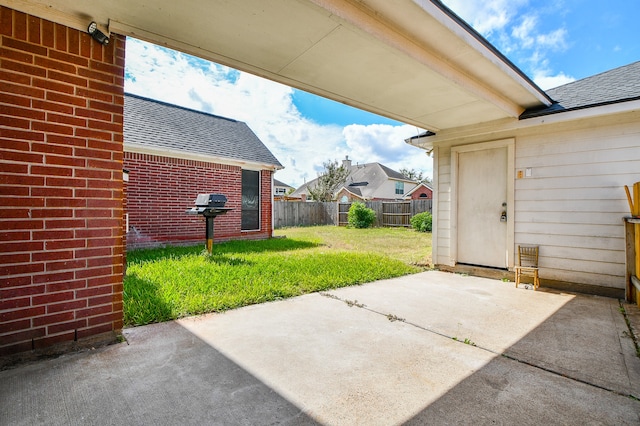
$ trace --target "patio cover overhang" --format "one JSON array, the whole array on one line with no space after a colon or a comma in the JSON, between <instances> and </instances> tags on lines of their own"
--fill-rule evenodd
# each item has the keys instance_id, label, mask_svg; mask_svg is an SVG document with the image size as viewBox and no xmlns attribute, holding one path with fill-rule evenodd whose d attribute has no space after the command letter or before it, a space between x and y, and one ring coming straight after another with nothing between
<instances>
[{"instance_id":1,"label":"patio cover overhang","mask_svg":"<svg viewBox=\"0 0 640 426\"><path fill-rule=\"evenodd\" d=\"M498 120L516 120L525 109L550 104L551 100L516 67L437 0L250 0L234 1L212 0L190 0L179 2L172 0L113 0L108 2L92 0L0 0L0 4L74 28L85 31L90 21L97 21L101 30L139 38L245 71L434 132Z\"/></svg>"}]
</instances>

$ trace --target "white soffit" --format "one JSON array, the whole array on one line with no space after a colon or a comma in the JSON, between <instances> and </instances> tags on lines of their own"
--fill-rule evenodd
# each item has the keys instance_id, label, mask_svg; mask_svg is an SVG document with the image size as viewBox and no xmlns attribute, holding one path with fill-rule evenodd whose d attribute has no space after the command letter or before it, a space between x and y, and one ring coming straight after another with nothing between
<instances>
[{"instance_id":1,"label":"white soffit","mask_svg":"<svg viewBox=\"0 0 640 426\"><path fill-rule=\"evenodd\" d=\"M94 19L105 30L142 39L189 53L394 119L434 131L504 119L515 119L527 108L549 104L548 100L542 92L441 8L429 0L184 0L114 0L107 2L92 0L0 0L0 4L82 30Z\"/></svg>"}]
</instances>

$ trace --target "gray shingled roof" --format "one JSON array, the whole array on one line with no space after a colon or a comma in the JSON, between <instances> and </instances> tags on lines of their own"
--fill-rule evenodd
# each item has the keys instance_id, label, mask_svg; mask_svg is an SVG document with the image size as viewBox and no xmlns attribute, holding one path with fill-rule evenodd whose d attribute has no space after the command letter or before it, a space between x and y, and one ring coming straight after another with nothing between
<instances>
[{"instance_id":1,"label":"gray shingled roof","mask_svg":"<svg viewBox=\"0 0 640 426\"><path fill-rule=\"evenodd\" d=\"M556 88L547 90L547 94L554 100L554 104L546 108L527 110L521 115L520 119L524 119L585 108L611 104L640 99L640 61L617 68L589 77L560 86Z\"/></svg>"},{"instance_id":2,"label":"gray shingled roof","mask_svg":"<svg viewBox=\"0 0 640 426\"><path fill-rule=\"evenodd\" d=\"M292 186L285 183L274 178L273 181L274 186L278 186L283 187L293 188Z\"/></svg>"},{"instance_id":3,"label":"gray shingled roof","mask_svg":"<svg viewBox=\"0 0 640 426\"><path fill-rule=\"evenodd\" d=\"M171 150L261 164L282 168L281 164L269 150L244 122L205 113L141 97L126 93L124 104L124 135L125 151L128 144L136 144L151 148L167 149Z\"/></svg>"},{"instance_id":4,"label":"gray shingled roof","mask_svg":"<svg viewBox=\"0 0 640 426\"><path fill-rule=\"evenodd\" d=\"M346 187L342 187L344 188L350 192L360 197L362 197L362 193L360 188L358 187L348 186Z\"/></svg>"}]
</instances>

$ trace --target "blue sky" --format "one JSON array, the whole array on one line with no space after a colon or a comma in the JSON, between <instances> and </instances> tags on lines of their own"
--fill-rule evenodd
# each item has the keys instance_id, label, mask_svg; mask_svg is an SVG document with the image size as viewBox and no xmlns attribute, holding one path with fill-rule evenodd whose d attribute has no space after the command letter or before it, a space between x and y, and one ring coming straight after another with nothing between
<instances>
[{"instance_id":1,"label":"blue sky","mask_svg":"<svg viewBox=\"0 0 640 426\"><path fill-rule=\"evenodd\" d=\"M640 14L640 0L555 0L551 1L531 0L492 0L486 1L444 0L447 5L470 24L538 84L544 89L550 88L640 60L640 27L637 21Z\"/></svg>"},{"instance_id":2,"label":"blue sky","mask_svg":"<svg viewBox=\"0 0 640 426\"><path fill-rule=\"evenodd\" d=\"M296 187L316 177L326 160L341 160L346 154L356 163L379 162L397 170L404 167L432 176L432 161L423 151L405 144L403 140L423 130L359 110L207 61L129 38L127 46L125 90L131 93L239 120L245 121L286 168L276 173L276 178ZM444 0L446 4L485 37L542 88L547 89L640 60L640 0L555 0L551 1L529 0Z\"/></svg>"}]
</instances>

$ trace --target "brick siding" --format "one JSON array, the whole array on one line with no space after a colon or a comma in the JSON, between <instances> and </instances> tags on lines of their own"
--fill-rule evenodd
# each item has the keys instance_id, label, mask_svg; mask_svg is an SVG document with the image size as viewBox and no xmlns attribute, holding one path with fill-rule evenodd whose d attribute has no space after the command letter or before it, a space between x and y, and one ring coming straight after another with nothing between
<instances>
[{"instance_id":1,"label":"brick siding","mask_svg":"<svg viewBox=\"0 0 640 426\"><path fill-rule=\"evenodd\" d=\"M432 190L428 189L430 188L423 187L419 189L412 193L410 198L413 200L426 199L432 199L433 197Z\"/></svg>"},{"instance_id":2,"label":"brick siding","mask_svg":"<svg viewBox=\"0 0 640 426\"><path fill-rule=\"evenodd\" d=\"M214 221L214 242L241 239L264 239L272 236L271 172L265 169L261 173L261 228L257 231L241 231L241 167L148 154L125 152L124 168L130 172L127 186L127 210L129 217L129 231L126 238L127 249L147 247L169 244L205 244L205 225L203 217L185 214L187 209L193 207L193 203L198 193L223 193L227 198L227 206L233 209L224 215L218 216Z\"/></svg>"},{"instance_id":3,"label":"brick siding","mask_svg":"<svg viewBox=\"0 0 640 426\"><path fill-rule=\"evenodd\" d=\"M0 7L0 236L0 248L0 356L86 340L112 340L122 327L122 284L123 262L122 201L124 38L113 34L109 46L99 45L85 33L4 7Z\"/></svg>"}]
</instances>

